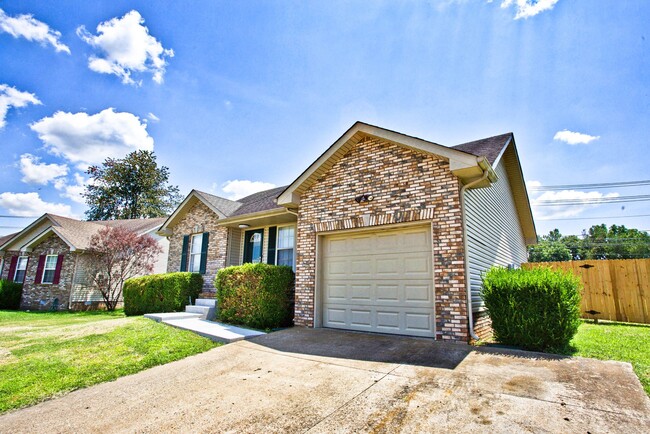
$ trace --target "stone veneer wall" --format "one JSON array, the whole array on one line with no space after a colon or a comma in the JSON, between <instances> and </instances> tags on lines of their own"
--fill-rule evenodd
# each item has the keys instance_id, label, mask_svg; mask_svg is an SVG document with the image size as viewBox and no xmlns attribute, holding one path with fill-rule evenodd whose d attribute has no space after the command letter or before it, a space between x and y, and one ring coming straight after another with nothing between
<instances>
[{"instance_id":1,"label":"stone veneer wall","mask_svg":"<svg viewBox=\"0 0 650 434\"><path fill-rule=\"evenodd\" d=\"M70 294L75 267L76 255L70 252L69 247L57 236L53 235L48 238L39 244L29 253L29 257L20 308L22 309L37 310L50 310L54 299L58 297L59 303L59 310L68 310L70 299ZM34 284L40 254L41 255L47 255L48 254L56 255L64 254L61 271L60 279L58 284Z\"/></svg>"},{"instance_id":2,"label":"stone veneer wall","mask_svg":"<svg viewBox=\"0 0 650 434\"><path fill-rule=\"evenodd\" d=\"M439 158L375 139L365 138L355 146L324 175L301 195L297 231L296 291L295 325L314 327L316 272L316 236L328 231L413 221L433 222L434 287L435 295L436 338L442 340L469 341L461 213L459 200L460 182L450 171L448 163ZM363 193L373 193L374 201L359 204L353 199Z\"/></svg>"},{"instance_id":3,"label":"stone veneer wall","mask_svg":"<svg viewBox=\"0 0 650 434\"><path fill-rule=\"evenodd\" d=\"M182 250L183 237L194 233L209 232L208 253L203 290L205 294L213 296L216 292L214 285L214 279L218 270L226 266L228 228L216 225L219 217L202 202L197 202L173 228L173 233L169 238L169 251L167 267L167 272L175 272L180 271L180 265ZM196 225L202 226L203 229L199 232L193 232Z\"/></svg>"}]
</instances>

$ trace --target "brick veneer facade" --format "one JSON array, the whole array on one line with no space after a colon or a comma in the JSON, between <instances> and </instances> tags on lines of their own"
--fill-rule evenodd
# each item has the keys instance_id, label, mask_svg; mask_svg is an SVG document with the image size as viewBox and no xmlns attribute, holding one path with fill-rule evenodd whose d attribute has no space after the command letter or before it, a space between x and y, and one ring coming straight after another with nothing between
<instances>
[{"instance_id":1,"label":"brick veneer facade","mask_svg":"<svg viewBox=\"0 0 650 434\"><path fill-rule=\"evenodd\" d=\"M228 229L225 227L218 226L218 216L204 204L198 201L172 229L173 233L169 238L169 251L167 269L168 272L175 272L180 271L180 265L182 252L183 236L195 234L193 233L209 232L208 252L207 256L206 271L204 275L204 283L203 290L206 296L214 296L216 291L214 285L214 279L218 270L226 266L227 244ZM201 228L198 232L194 232L197 225Z\"/></svg>"},{"instance_id":2,"label":"brick veneer facade","mask_svg":"<svg viewBox=\"0 0 650 434\"><path fill-rule=\"evenodd\" d=\"M366 227L416 221L431 222L433 227L434 286L435 295L436 339L468 342L464 254L461 213L459 198L461 182L451 173L446 160L376 139L366 138L357 144L301 195L297 231L296 288L295 325L314 327L316 268L316 236L334 230ZM353 198L364 193L373 193L374 201L358 204Z\"/></svg>"}]
</instances>

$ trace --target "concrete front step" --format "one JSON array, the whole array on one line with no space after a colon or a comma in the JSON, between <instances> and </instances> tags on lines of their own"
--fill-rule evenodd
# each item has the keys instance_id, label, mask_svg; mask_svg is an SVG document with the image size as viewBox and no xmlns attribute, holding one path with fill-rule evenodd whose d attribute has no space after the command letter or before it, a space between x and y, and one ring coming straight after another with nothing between
<instances>
[{"instance_id":1,"label":"concrete front step","mask_svg":"<svg viewBox=\"0 0 650 434\"><path fill-rule=\"evenodd\" d=\"M145 314L144 317L151 319L157 322L164 322L168 320L196 319L201 319L202 315L198 313L178 312L172 312L170 313L155 313Z\"/></svg>"},{"instance_id":2,"label":"concrete front step","mask_svg":"<svg viewBox=\"0 0 650 434\"><path fill-rule=\"evenodd\" d=\"M216 309L213 307L197 305L191 306L193 305L188 305L184 308L187 313L200 314L202 319L210 320L214 319Z\"/></svg>"},{"instance_id":3,"label":"concrete front step","mask_svg":"<svg viewBox=\"0 0 650 434\"><path fill-rule=\"evenodd\" d=\"M217 342L228 343L263 335L266 333L226 324L198 319L181 319L179 320L166 320L162 323L175 327L188 330Z\"/></svg>"},{"instance_id":4,"label":"concrete front step","mask_svg":"<svg viewBox=\"0 0 650 434\"><path fill-rule=\"evenodd\" d=\"M217 303L217 299L211 299L199 298L195 300L195 305L198 306L206 306L215 308Z\"/></svg>"}]
</instances>

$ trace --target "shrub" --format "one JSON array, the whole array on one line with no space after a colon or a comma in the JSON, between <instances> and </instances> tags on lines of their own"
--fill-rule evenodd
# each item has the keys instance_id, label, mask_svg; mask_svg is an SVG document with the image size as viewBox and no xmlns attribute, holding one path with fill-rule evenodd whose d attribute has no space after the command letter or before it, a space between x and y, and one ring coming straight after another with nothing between
<instances>
[{"instance_id":1,"label":"shrub","mask_svg":"<svg viewBox=\"0 0 650 434\"><path fill-rule=\"evenodd\" d=\"M0 309L19 310L22 293L22 284L13 282L6 280L0 280Z\"/></svg>"},{"instance_id":2,"label":"shrub","mask_svg":"<svg viewBox=\"0 0 650 434\"><path fill-rule=\"evenodd\" d=\"M260 329L272 328L291 325L293 317L292 301L294 275L290 266L277 266L260 263L229 267L219 270L215 279L219 311L219 317L222 321Z\"/></svg>"},{"instance_id":3,"label":"shrub","mask_svg":"<svg viewBox=\"0 0 650 434\"><path fill-rule=\"evenodd\" d=\"M572 274L543 268L509 270L495 266L484 275L483 282L482 296L491 318L494 337L500 343L538 351L550 351L566 348L580 325L580 280Z\"/></svg>"},{"instance_id":4,"label":"shrub","mask_svg":"<svg viewBox=\"0 0 650 434\"><path fill-rule=\"evenodd\" d=\"M154 313L182 311L188 303L188 298L195 300L202 291L203 283L203 278L199 273L181 272L151 275L128 279L123 286L124 309L126 315L139 315L147 313Z\"/></svg>"}]
</instances>

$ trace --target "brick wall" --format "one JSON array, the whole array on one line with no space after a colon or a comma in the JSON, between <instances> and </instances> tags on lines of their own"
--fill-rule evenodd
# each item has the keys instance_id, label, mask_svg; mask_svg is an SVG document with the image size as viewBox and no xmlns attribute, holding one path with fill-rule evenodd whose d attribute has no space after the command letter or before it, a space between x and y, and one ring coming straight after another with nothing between
<instances>
[{"instance_id":1,"label":"brick wall","mask_svg":"<svg viewBox=\"0 0 650 434\"><path fill-rule=\"evenodd\" d=\"M312 327L314 323L314 307L316 251L316 235L333 230L384 225L412 221L431 221L433 226L434 286L435 295L436 337L442 340L468 341L463 240L459 198L460 182L450 171L448 163L439 158L375 139L366 138L356 145L323 176L302 194L297 229L296 293L295 324ZM358 204L353 198L364 193L373 193L374 201Z\"/></svg>"},{"instance_id":2,"label":"brick wall","mask_svg":"<svg viewBox=\"0 0 650 434\"><path fill-rule=\"evenodd\" d=\"M67 310L69 305L72 282L75 267L76 255L70 252L68 245L55 235L52 235L44 241L37 245L28 255L29 257L21 302L21 309L38 310L50 310L54 299L58 297L59 310ZM34 284L35 280L38 263L40 255L46 255L49 254L55 255L64 254L59 284Z\"/></svg>"},{"instance_id":3,"label":"brick wall","mask_svg":"<svg viewBox=\"0 0 650 434\"><path fill-rule=\"evenodd\" d=\"M483 311L479 312L473 312L474 331L477 336L482 340L491 340L493 335L493 331L491 327L492 322L490 317L487 311Z\"/></svg>"},{"instance_id":4,"label":"brick wall","mask_svg":"<svg viewBox=\"0 0 650 434\"><path fill-rule=\"evenodd\" d=\"M182 249L183 237L194 233L194 227L198 225L203 228L198 232L209 232L208 254L206 266L206 272L204 276L204 293L214 295L216 291L214 285L214 279L218 270L225 267L226 263L228 228L217 226L218 216L204 204L198 201L177 224L172 228L173 233L169 238L169 251L167 267L167 272L175 272L180 271L180 265Z\"/></svg>"}]
</instances>

